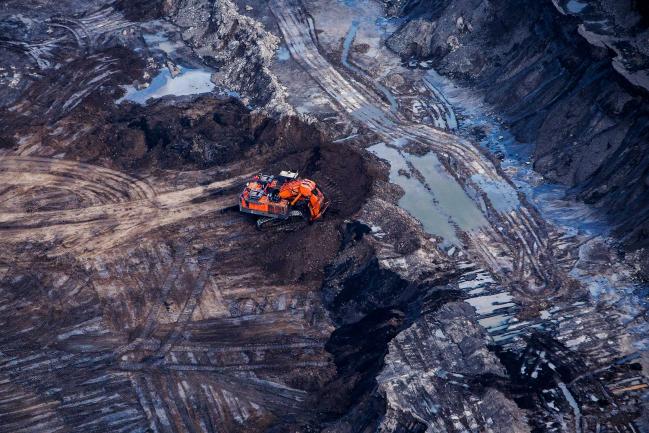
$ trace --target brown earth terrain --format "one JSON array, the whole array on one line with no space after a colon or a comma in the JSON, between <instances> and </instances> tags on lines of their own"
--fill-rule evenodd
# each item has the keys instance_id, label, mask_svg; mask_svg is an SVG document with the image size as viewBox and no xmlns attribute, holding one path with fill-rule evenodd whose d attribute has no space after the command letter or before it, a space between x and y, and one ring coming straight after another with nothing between
<instances>
[{"instance_id":1,"label":"brown earth terrain","mask_svg":"<svg viewBox=\"0 0 649 433\"><path fill-rule=\"evenodd\" d=\"M434 57L444 66L444 52L426 53L409 65L413 23L422 6L431 18L443 4L276 0L248 2L201 0L38 1L31 5L9 0L0 7L0 153L0 433L35 432L466 432L644 432L649 424L646 289L615 238L561 225L520 182L521 172L543 187L543 182L489 147L480 147L469 118L426 73ZM331 203L322 220L258 229L254 217L238 212L238 196L250 176L289 169L317 182ZM552 198L548 207L573 209L575 202ZM448 44L439 35L421 32L431 46ZM406 17L395 25L388 15Z\"/></svg>"}]
</instances>

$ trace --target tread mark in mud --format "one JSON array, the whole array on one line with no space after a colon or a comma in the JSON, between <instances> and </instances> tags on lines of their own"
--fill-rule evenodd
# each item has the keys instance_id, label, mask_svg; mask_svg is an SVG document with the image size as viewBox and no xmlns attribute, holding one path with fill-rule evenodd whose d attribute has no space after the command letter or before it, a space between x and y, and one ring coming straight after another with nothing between
<instances>
[{"instance_id":1,"label":"tread mark in mud","mask_svg":"<svg viewBox=\"0 0 649 433\"><path fill-rule=\"evenodd\" d=\"M87 14L79 18L67 17L54 17L47 21L50 26L57 27L67 30L74 38L79 48L85 51L92 51L97 45L100 39L108 34L133 26L134 24L124 19L122 15L111 7L106 7L95 12Z\"/></svg>"},{"instance_id":2,"label":"tread mark in mud","mask_svg":"<svg viewBox=\"0 0 649 433\"><path fill-rule=\"evenodd\" d=\"M148 313L141 332L138 337L128 344L115 350L115 355L118 356L138 348L149 338L152 333L157 322L158 316L161 309L168 297L174 284L177 280L182 267L186 259L186 246L182 245L175 251L172 263L164 279L164 283L160 289L158 298Z\"/></svg>"},{"instance_id":3,"label":"tread mark in mud","mask_svg":"<svg viewBox=\"0 0 649 433\"><path fill-rule=\"evenodd\" d=\"M52 65L53 51L59 44L66 39L62 37L58 38L38 43L30 43L19 41L9 41L11 40L0 41L0 47L4 46L4 47L24 53L31 57L36 63L40 70L49 69Z\"/></svg>"},{"instance_id":4,"label":"tread mark in mud","mask_svg":"<svg viewBox=\"0 0 649 433\"><path fill-rule=\"evenodd\" d=\"M94 197L93 204L116 203L131 200L153 199L156 194L152 187L146 182L121 172L89 164L65 160L42 157L26 156L2 156L0 160L0 177L6 184L27 185L32 181L32 185L46 186L50 184L55 188L73 188ZM33 174L43 177L43 180L31 180L28 175Z\"/></svg>"},{"instance_id":5,"label":"tread mark in mud","mask_svg":"<svg viewBox=\"0 0 649 433\"><path fill-rule=\"evenodd\" d=\"M309 25L300 2L291 0L272 0L270 7L277 20L282 34L292 56L339 106L352 117L361 122L390 142L409 140L420 143L437 153L446 155L456 161L456 167L460 172L456 177L467 178L476 175L516 193L513 186L484 155L470 143L456 136L422 125L413 124L403 119L401 115L391 113L380 98L362 84L352 79L345 78L321 55L309 29ZM560 271L546 265L553 263L552 252L544 248L543 252L538 254L529 234L539 239L545 237L531 213L517 208L508 211L490 212L491 223L477 231L468 232L470 243L495 274L508 283L519 286L523 283L523 290L530 294L539 293L545 290L556 290L559 279L554 273ZM524 262L519 268L528 270L523 274L523 280L516 281L511 274L516 258L513 251L525 250ZM510 246L494 226L503 226L511 235ZM515 221L510 218L512 214L517 216ZM520 209L526 205L520 202Z\"/></svg>"},{"instance_id":6,"label":"tread mark in mud","mask_svg":"<svg viewBox=\"0 0 649 433\"><path fill-rule=\"evenodd\" d=\"M187 324L191 319L193 313L201 297L208 280L215 259L214 254L210 254L208 257L202 260L200 273L195 282L192 290L183 308L174 325L173 329L168 335L166 340L155 356L161 358L169 353L180 337Z\"/></svg>"},{"instance_id":7,"label":"tread mark in mud","mask_svg":"<svg viewBox=\"0 0 649 433\"><path fill-rule=\"evenodd\" d=\"M131 381L132 386L136 393L139 402L142 409L145 414L151 429L154 433L159 433L160 431L158 428L158 421L155 415L155 412L152 408L148 398L146 390L142 383L142 375L135 373L129 373L129 377Z\"/></svg>"}]
</instances>

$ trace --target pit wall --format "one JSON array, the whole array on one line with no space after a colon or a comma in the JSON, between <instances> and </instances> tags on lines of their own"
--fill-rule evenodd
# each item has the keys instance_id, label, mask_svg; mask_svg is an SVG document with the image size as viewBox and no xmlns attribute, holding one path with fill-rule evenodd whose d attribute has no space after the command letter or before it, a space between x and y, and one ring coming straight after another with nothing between
<instances>
[{"instance_id":1,"label":"pit wall","mask_svg":"<svg viewBox=\"0 0 649 433\"><path fill-rule=\"evenodd\" d=\"M431 59L434 68L452 79L477 89L501 116L519 141L534 144L533 162L535 169L549 179L572 187L577 198L601 208L631 250L649 246L649 182L647 144L649 137L649 93L641 86L635 85L613 65L617 54L610 49L591 43L578 30L583 18L564 11L555 1L528 2L523 9L514 0L441 0L386 2L387 13L408 17L401 28L387 41L387 45L405 59ZM646 21L633 19L634 6L629 4L628 21L636 24L623 30L629 35L646 31Z\"/></svg>"}]
</instances>

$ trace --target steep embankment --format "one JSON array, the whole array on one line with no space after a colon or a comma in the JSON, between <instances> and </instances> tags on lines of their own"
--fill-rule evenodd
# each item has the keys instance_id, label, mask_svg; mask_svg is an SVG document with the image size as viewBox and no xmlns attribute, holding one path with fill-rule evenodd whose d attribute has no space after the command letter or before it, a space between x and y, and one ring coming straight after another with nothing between
<instances>
[{"instance_id":1,"label":"steep embankment","mask_svg":"<svg viewBox=\"0 0 649 433\"><path fill-rule=\"evenodd\" d=\"M512 0L425 0L390 2L385 5L389 14L407 16L408 20L388 41L388 46L406 58L430 59L438 71L477 88L501 114L519 140L535 144L534 167L550 179L572 187L579 198L604 210L631 249L649 246L649 155L646 151L649 135L649 93L646 86L648 58L645 45L648 29L639 2L602 0L588 3L546 0L526 3L524 8Z\"/></svg>"}]
</instances>

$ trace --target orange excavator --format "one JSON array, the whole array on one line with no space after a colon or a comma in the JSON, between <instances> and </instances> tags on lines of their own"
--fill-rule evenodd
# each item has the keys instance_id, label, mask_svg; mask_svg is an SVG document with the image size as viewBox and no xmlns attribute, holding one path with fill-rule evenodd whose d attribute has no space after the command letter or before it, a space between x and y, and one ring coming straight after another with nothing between
<instances>
[{"instance_id":1,"label":"orange excavator","mask_svg":"<svg viewBox=\"0 0 649 433\"><path fill-rule=\"evenodd\" d=\"M298 173L289 171L281 171L278 176L261 174L253 177L246 185L240 196L239 205L239 211L260 216L256 226L261 227L268 223L278 224L287 220L296 219L315 221L322 217L329 204L315 182L311 180L298 178Z\"/></svg>"}]
</instances>

